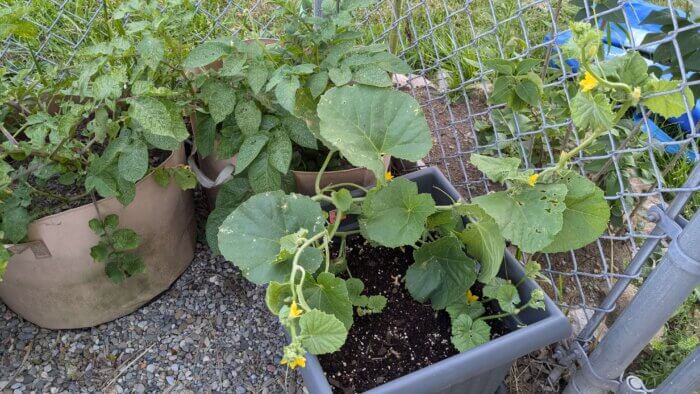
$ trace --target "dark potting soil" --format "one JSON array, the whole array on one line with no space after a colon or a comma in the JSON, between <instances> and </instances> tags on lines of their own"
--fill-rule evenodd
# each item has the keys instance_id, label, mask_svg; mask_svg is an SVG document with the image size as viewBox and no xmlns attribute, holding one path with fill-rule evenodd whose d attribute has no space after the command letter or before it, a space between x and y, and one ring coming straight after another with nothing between
<instances>
[{"instance_id":1,"label":"dark potting soil","mask_svg":"<svg viewBox=\"0 0 700 394\"><path fill-rule=\"evenodd\" d=\"M365 285L364 295L384 295L388 301L382 313L355 317L345 344L337 353L318 356L335 393L351 393L362 392L440 361L458 353L451 342L450 318L445 311L435 312L429 304L421 304L414 300L406 289L403 281L407 268L413 263L412 248L396 249L373 247L360 237L352 237L348 239L347 259L348 267L353 276L362 280ZM502 324L491 320L493 336L499 336L507 332ZM487 304L487 313L492 314L498 311L491 311Z\"/></svg>"}]
</instances>

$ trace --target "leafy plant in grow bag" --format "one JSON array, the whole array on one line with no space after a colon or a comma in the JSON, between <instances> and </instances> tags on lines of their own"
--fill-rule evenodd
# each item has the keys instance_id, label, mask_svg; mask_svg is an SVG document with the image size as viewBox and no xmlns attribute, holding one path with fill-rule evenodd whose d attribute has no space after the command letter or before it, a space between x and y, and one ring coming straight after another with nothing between
<instances>
[{"instance_id":1,"label":"leafy plant in grow bag","mask_svg":"<svg viewBox=\"0 0 700 394\"><path fill-rule=\"evenodd\" d=\"M179 148L189 134L183 121L180 100L186 87L180 84L181 72L176 67L186 50L173 33L185 30L189 22L178 7L169 8L164 14L157 2L133 1L117 7L107 22L108 39L89 46L80 52L76 64L62 70L36 62L33 70L23 70L13 73L3 70L0 85L2 105L2 140L0 152L0 228L3 245L0 254L0 267L5 267L13 249L8 247L25 239L29 223L35 219L96 200L97 196L114 197L125 205L131 204L136 192L136 183L152 171L151 167ZM110 215L90 222L90 226L103 240L91 250L95 260L104 262L107 275L116 282L143 270L143 261L132 251L139 244L138 235L128 229L117 229L118 217ZM9 28L2 31L27 41L29 49L39 33L33 25L24 23L21 9L0 16ZM166 186L171 176L181 188L193 188L196 180L187 167L156 169L156 178ZM126 14L132 15L127 23Z\"/></svg>"},{"instance_id":2,"label":"leafy plant in grow bag","mask_svg":"<svg viewBox=\"0 0 700 394\"><path fill-rule=\"evenodd\" d=\"M184 61L183 66L196 72L192 79L197 90L195 146L202 157L213 155L219 159L227 159L237 155L233 180L219 192L216 208L207 221L209 245L216 251L216 234L223 219L242 201L237 197L249 191L256 193L275 190L295 190L290 170L318 170L328 150L319 134L319 121L316 110L320 96L333 87L352 84L389 88L392 84L391 73L405 73L411 71L402 60L389 53L385 45L364 46L359 43L362 34L352 29L354 25L352 13L365 4L354 1L324 2L323 18L299 14L300 3L279 0L276 17L285 21L285 28L277 40L242 40L237 38L208 41L193 49ZM337 168L344 163L336 156L327 168Z\"/></svg>"},{"instance_id":3,"label":"leafy plant in grow bag","mask_svg":"<svg viewBox=\"0 0 700 394\"><path fill-rule=\"evenodd\" d=\"M521 304L515 285L496 277L503 258L507 239L528 252L547 248L566 250L597 238L604 230L608 212L601 191L583 177L563 168L551 171L547 176L539 176L530 170L518 170L519 159L497 159L475 155L474 159L485 173L502 182L512 182L517 192L483 196L470 203L459 201L443 206L436 205L430 194L419 193L416 184L401 178L393 179L385 174L381 158L386 154L415 161L430 151L431 139L427 123L418 103L406 93L359 85L331 88L321 97L318 107L320 137L329 144L331 149L316 180L316 194L310 197L276 191L253 195L240 205L223 221L218 234L218 243L222 254L240 268L246 278L254 283L268 285L266 299L268 306L290 333L292 341L285 349L282 362L293 367L305 365L305 353L322 354L336 351L343 345L353 321L353 306L359 315L381 312L387 300L377 295L363 295L364 284L356 278L343 277L346 237L358 233L374 244L389 247L414 247L414 263L406 272L406 287L416 300L431 303L436 310L448 309L454 318L453 333L455 346L461 351L489 340L487 320L517 313L525 307L542 307L543 292L534 292L527 303ZM358 185L320 186L320 177L336 152L342 153L352 165L367 167L374 173L378 185L368 190ZM488 317L468 294L477 279L485 284L484 301L497 300L503 313ZM345 215L358 215L359 231L339 232L340 222ZM329 250L334 237L339 239L339 256L332 260ZM335 213L333 221L324 214L321 203L332 205ZM600 221L578 220L579 209L586 214L593 213ZM354 197L345 186L364 191L364 196ZM527 266L531 276L535 275L537 266L532 263ZM574 233L584 234L584 238L574 237Z\"/></svg>"}]
</instances>

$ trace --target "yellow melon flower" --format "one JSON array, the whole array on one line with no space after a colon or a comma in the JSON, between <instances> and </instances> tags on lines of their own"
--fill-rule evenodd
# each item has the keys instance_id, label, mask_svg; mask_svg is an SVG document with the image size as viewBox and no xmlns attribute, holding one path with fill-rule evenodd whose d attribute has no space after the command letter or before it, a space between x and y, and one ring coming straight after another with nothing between
<instances>
[{"instance_id":1,"label":"yellow melon flower","mask_svg":"<svg viewBox=\"0 0 700 394\"><path fill-rule=\"evenodd\" d=\"M290 309L289 316L291 318L296 318L302 315L303 311L304 310L300 309L296 303L297 302L292 302Z\"/></svg>"},{"instance_id":2,"label":"yellow melon flower","mask_svg":"<svg viewBox=\"0 0 700 394\"><path fill-rule=\"evenodd\" d=\"M582 92L588 92L592 90L597 87L599 83L597 79L592 74L587 71L586 71L584 75L584 77L579 83Z\"/></svg>"},{"instance_id":3,"label":"yellow melon flower","mask_svg":"<svg viewBox=\"0 0 700 394\"><path fill-rule=\"evenodd\" d=\"M305 368L306 361L305 357L297 357L289 363L289 367L292 369L294 369L298 366L302 368Z\"/></svg>"},{"instance_id":4,"label":"yellow melon flower","mask_svg":"<svg viewBox=\"0 0 700 394\"><path fill-rule=\"evenodd\" d=\"M385 171L384 177L386 181L390 181L394 178L393 174L389 171L387 171L386 173Z\"/></svg>"},{"instance_id":5,"label":"yellow melon flower","mask_svg":"<svg viewBox=\"0 0 700 394\"><path fill-rule=\"evenodd\" d=\"M528 177L528 181L527 181L530 186L534 186L538 179L539 175L540 174L533 174Z\"/></svg>"},{"instance_id":6,"label":"yellow melon flower","mask_svg":"<svg viewBox=\"0 0 700 394\"><path fill-rule=\"evenodd\" d=\"M479 300L479 297L476 295L472 294L471 290L467 290L466 295L467 303L470 304Z\"/></svg>"}]
</instances>

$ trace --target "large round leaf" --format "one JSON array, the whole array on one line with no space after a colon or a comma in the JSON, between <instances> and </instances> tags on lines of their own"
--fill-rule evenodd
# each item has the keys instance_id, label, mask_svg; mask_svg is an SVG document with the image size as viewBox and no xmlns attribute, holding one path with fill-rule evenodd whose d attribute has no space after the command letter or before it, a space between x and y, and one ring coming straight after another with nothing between
<instances>
[{"instance_id":1,"label":"large round leaf","mask_svg":"<svg viewBox=\"0 0 700 394\"><path fill-rule=\"evenodd\" d=\"M554 240L542 250L548 253L563 252L580 248L594 241L601 236L607 227L610 216L610 209L604 197L603 191L585 177L572 171L566 171L562 179L568 190L565 200L566 208L563 213L563 225L561 231L555 235Z\"/></svg>"},{"instance_id":2,"label":"large round leaf","mask_svg":"<svg viewBox=\"0 0 700 394\"><path fill-rule=\"evenodd\" d=\"M247 279L257 284L263 284L272 281L287 282L291 267L291 258L282 261L278 259L281 249L280 238L295 233L302 229L306 230L309 237L323 230L325 222L320 205L308 197L295 194L285 195L281 190L255 195L242 204L225 219L219 231L218 240L219 249L224 257L239 267ZM310 246L303 251L299 263L308 271L313 272L320 266L322 259L321 251Z\"/></svg>"},{"instance_id":3,"label":"large round leaf","mask_svg":"<svg viewBox=\"0 0 700 394\"><path fill-rule=\"evenodd\" d=\"M407 94L389 89L374 88L368 86L356 85L331 89L322 96L318 106L318 115L320 119L320 136L338 149L349 162L358 167L366 167L374 172L378 179L382 179L384 172L383 155L389 155L408 160L420 160L428 153L432 145L430 130L417 101Z\"/></svg>"},{"instance_id":4,"label":"large round leaf","mask_svg":"<svg viewBox=\"0 0 700 394\"><path fill-rule=\"evenodd\" d=\"M435 212L435 204L430 194L424 193L418 194L416 183L400 178L390 182L387 186L380 189L371 191L363 202L361 215L359 220L360 228L365 238L388 247L396 247L414 244L424 232L427 218Z\"/></svg>"}]
</instances>

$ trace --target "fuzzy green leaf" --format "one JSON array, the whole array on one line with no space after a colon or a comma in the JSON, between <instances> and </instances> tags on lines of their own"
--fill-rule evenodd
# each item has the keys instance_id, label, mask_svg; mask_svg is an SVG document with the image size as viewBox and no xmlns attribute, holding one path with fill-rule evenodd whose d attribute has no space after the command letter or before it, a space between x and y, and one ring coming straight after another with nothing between
<instances>
[{"instance_id":1,"label":"fuzzy green leaf","mask_svg":"<svg viewBox=\"0 0 700 394\"><path fill-rule=\"evenodd\" d=\"M161 100L150 97L140 97L130 102L129 115L148 133L153 135L172 139L176 141L176 146L182 141L186 139L189 135L182 120L182 116L173 103L165 100Z\"/></svg>"},{"instance_id":2,"label":"fuzzy green leaf","mask_svg":"<svg viewBox=\"0 0 700 394\"><path fill-rule=\"evenodd\" d=\"M482 320L477 320L475 321L467 315L464 314L452 320L452 334L451 341L457 350L461 352L464 352L480 345L487 343L490 339L490 326Z\"/></svg>"},{"instance_id":3,"label":"fuzzy green leaf","mask_svg":"<svg viewBox=\"0 0 700 394\"><path fill-rule=\"evenodd\" d=\"M263 148L268 143L269 137L264 134L255 134L247 137L245 139L239 150L236 163L235 174L239 174L242 172L256 159Z\"/></svg>"},{"instance_id":4,"label":"fuzzy green leaf","mask_svg":"<svg viewBox=\"0 0 700 394\"><path fill-rule=\"evenodd\" d=\"M154 70L156 70L164 56L164 45L161 39L147 35L137 46L137 52L142 61L149 67Z\"/></svg>"},{"instance_id":5,"label":"fuzzy green leaf","mask_svg":"<svg viewBox=\"0 0 700 394\"><path fill-rule=\"evenodd\" d=\"M307 304L313 309L318 309L324 312L332 314L342 322L348 331L353 321L353 310L344 279L335 277L332 273L323 272L314 280L309 274L303 285L302 290Z\"/></svg>"},{"instance_id":6,"label":"fuzzy green leaf","mask_svg":"<svg viewBox=\"0 0 700 394\"><path fill-rule=\"evenodd\" d=\"M277 99L279 104L290 113L295 113L295 106L297 89L299 89L300 85L298 77L294 76L289 78L286 78L279 82L275 87L275 96Z\"/></svg>"},{"instance_id":7,"label":"fuzzy green leaf","mask_svg":"<svg viewBox=\"0 0 700 394\"><path fill-rule=\"evenodd\" d=\"M579 91L571 100L570 109L573 122L578 129L595 132L611 130L613 123L614 115L612 111L612 106L605 95L601 93L594 96L592 94Z\"/></svg>"},{"instance_id":8,"label":"fuzzy green leaf","mask_svg":"<svg viewBox=\"0 0 700 394\"><path fill-rule=\"evenodd\" d=\"M268 71L266 67L262 64L258 63L259 64L253 64L249 67L247 75L246 74L247 81L252 91L256 94L260 93L261 90L267 81L268 75Z\"/></svg>"},{"instance_id":9,"label":"fuzzy green leaf","mask_svg":"<svg viewBox=\"0 0 700 394\"><path fill-rule=\"evenodd\" d=\"M344 344L347 337L347 330L341 321L334 316L318 310L312 310L300 316L299 325L301 329L302 343L304 347L309 353L317 355L335 352Z\"/></svg>"},{"instance_id":10,"label":"fuzzy green leaf","mask_svg":"<svg viewBox=\"0 0 700 394\"><path fill-rule=\"evenodd\" d=\"M228 47L224 43L217 41L208 41L192 49L186 58L183 63L183 67L188 68L204 67L216 61L228 52Z\"/></svg>"},{"instance_id":11,"label":"fuzzy green leaf","mask_svg":"<svg viewBox=\"0 0 700 394\"><path fill-rule=\"evenodd\" d=\"M409 267L406 273L406 287L413 298L420 302L430 301L434 310L443 309L464 297L466 292L474 283L476 279L476 262L467 256L462 249L460 241L453 237L445 237L433 242L424 244L420 248L415 250L413 254L415 262Z\"/></svg>"},{"instance_id":12,"label":"fuzzy green leaf","mask_svg":"<svg viewBox=\"0 0 700 394\"><path fill-rule=\"evenodd\" d=\"M11 242L16 243L21 241L27 235L27 227L31 220L28 211L24 208L20 207L16 207L11 209L3 211L2 220L0 231L4 234L3 237Z\"/></svg>"},{"instance_id":13,"label":"fuzzy green leaf","mask_svg":"<svg viewBox=\"0 0 700 394\"><path fill-rule=\"evenodd\" d=\"M342 86L350 82L352 78L352 74L351 70L347 67L340 67L338 68L331 68L328 73L328 76L335 86Z\"/></svg>"},{"instance_id":14,"label":"fuzzy green leaf","mask_svg":"<svg viewBox=\"0 0 700 394\"><path fill-rule=\"evenodd\" d=\"M601 236L607 227L610 216L610 209L604 197L603 191L585 177L572 171L568 171L562 175L562 180L568 190L565 200L566 208L563 213L563 223L562 230L558 232L551 243L542 250L547 253L563 252L580 248L594 241Z\"/></svg>"},{"instance_id":15,"label":"fuzzy green leaf","mask_svg":"<svg viewBox=\"0 0 700 394\"><path fill-rule=\"evenodd\" d=\"M385 167L383 157L389 155L408 160L420 160L428 153L432 145L431 134L419 104L408 94L392 90L379 89L366 86L347 86L340 88L333 88L323 95L318 106L318 114L320 118L320 136L338 149L351 164L360 167L366 167L372 171L378 179L383 179Z\"/></svg>"},{"instance_id":16,"label":"fuzzy green leaf","mask_svg":"<svg viewBox=\"0 0 700 394\"><path fill-rule=\"evenodd\" d=\"M248 180L252 188L255 193L260 193L282 189L283 185L282 174L269 163L268 155L266 151L262 151L249 167L248 172Z\"/></svg>"},{"instance_id":17,"label":"fuzzy green leaf","mask_svg":"<svg viewBox=\"0 0 700 394\"><path fill-rule=\"evenodd\" d=\"M215 123L221 123L227 116L233 112L236 105L236 99L235 90L230 86L224 82L213 78L208 80L202 85L200 95L207 105L211 116Z\"/></svg>"},{"instance_id":18,"label":"fuzzy green leaf","mask_svg":"<svg viewBox=\"0 0 700 394\"><path fill-rule=\"evenodd\" d=\"M695 101L693 94L689 87L684 88L682 93L677 90L681 81L669 80L671 81L653 79L645 87L645 93L661 93L666 92L666 94L645 98L643 104L652 111L666 118L671 117L680 116L686 113L687 108L693 108ZM685 106L684 95L687 102L689 107Z\"/></svg>"},{"instance_id":19,"label":"fuzzy green leaf","mask_svg":"<svg viewBox=\"0 0 700 394\"><path fill-rule=\"evenodd\" d=\"M262 114L253 100L242 100L235 106L235 116L236 122L241 131L245 135L252 135L258 132L260 128L262 118Z\"/></svg>"},{"instance_id":20,"label":"fuzzy green leaf","mask_svg":"<svg viewBox=\"0 0 700 394\"><path fill-rule=\"evenodd\" d=\"M218 241L219 248L224 257L239 267L246 278L257 284L263 284L272 281L284 282L288 280L292 261L275 262L280 250L280 237L295 233L301 229L306 229L310 237L323 230L325 223L320 205L308 197L295 194L286 195L279 191L255 195L239 206L225 219L219 230ZM308 272L313 272L321 265L322 255L317 248L306 248L299 261Z\"/></svg>"},{"instance_id":21,"label":"fuzzy green leaf","mask_svg":"<svg viewBox=\"0 0 700 394\"><path fill-rule=\"evenodd\" d=\"M269 152L269 163L282 174L286 174L288 171L291 163L292 155L292 145L291 141L284 130L280 129L276 129L272 134L267 151Z\"/></svg>"},{"instance_id":22,"label":"fuzzy green leaf","mask_svg":"<svg viewBox=\"0 0 700 394\"><path fill-rule=\"evenodd\" d=\"M468 315L470 318L475 319L484 315L485 309L482 303L478 301L474 301L470 303L467 302L465 297L457 302L450 305L446 308L446 310L450 316L451 319L454 320L461 315L464 314Z\"/></svg>"},{"instance_id":23,"label":"fuzzy green leaf","mask_svg":"<svg viewBox=\"0 0 700 394\"><path fill-rule=\"evenodd\" d=\"M308 86L311 93L314 98L320 96L325 90L327 86L329 79L329 73L326 71L320 71L314 74L309 78L308 82Z\"/></svg>"},{"instance_id":24,"label":"fuzzy green leaf","mask_svg":"<svg viewBox=\"0 0 700 394\"><path fill-rule=\"evenodd\" d=\"M134 231L130 229L117 229L111 236L115 249L122 250L131 250L137 248L141 242L141 237Z\"/></svg>"},{"instance_id":25,"label":"fuzzy green leaf","mask_svg":"<svg viewBox=\"0 0 700 394\"><path fill-rule=\"evenodd\" d=\"M371 191L367 196L362 205L362 211L359 220L361 230L367 239L388 247L397 247L407 245L413 245L423 233L427 219L435 210L435 204L430 194L424 193L418 194L417 184L402 178L398 178L383 188Z\"/></svg>"},{"instance_id":26,"label":"fuzzy green leaf","mask_svg":"<svg viewBox=\"0 0 700 394\"><path fill-rule=\"evenodd\" d=\"M392 80L388 73L378 66L376 65L371 65L362 67L353 73L353 80L359 84L381 87L389 87L393 85Z\"/></svg>"},{"instance_id":27,"label":"fuzzy green leaf","mask_svg":"<svg viewBox=\"0 0 700 394\"><path fill-rule=\"evenodd\" d=\"M563 212L566 207L564 201L567 191L566 187L560 184L542 185L538 184L533 187L528 187L519 190L503 191L492 193L474 198L473 201L491 217L495 220L503 236L524 251L530 253L538 252L551 243L557 233L561 230L563 222Z\"/></svg>"},{"instance_id":28,"label":"fuzzy green leaf","mask_svg":"<svg viewBox=\"0 0 700 394\"><path fill-rule=\"evenodd\" d=\"M149 160L148 149L146 145L143 141L137 139L126 145L119 156L118 163L118 170L120 175L126 180L133 182L139 181L147 172L149 165Z\"/></svg>"},{"instance_id":29,"label":"fuzzy green leaf","mask_svg":"<svg viewBox=\"0 0 700 394\"><path fill-rule=\"evenodd\" d=\"M502 263L505 251L505 241L495 221L476 205L471 205L463 208L469 208L470 222L466 224L465 229L458 234L459 238L466 247L469 254L473 256L480 262L479 281L485 283L491 280L498 272Z\"/></svg>"}]
</instances>

